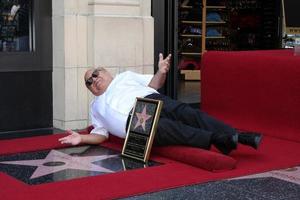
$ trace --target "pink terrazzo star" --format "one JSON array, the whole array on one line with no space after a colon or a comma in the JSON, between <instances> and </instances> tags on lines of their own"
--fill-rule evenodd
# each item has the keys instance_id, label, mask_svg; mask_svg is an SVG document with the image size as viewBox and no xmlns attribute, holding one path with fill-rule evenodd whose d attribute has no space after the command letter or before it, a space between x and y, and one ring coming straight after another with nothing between
<instances>
[{"instance_id":1,"label":"pink terrazzo star","mask_svg":"<svg viewBox=\"0 0 300 200\"><path fill-rule=\"evenodd\" d=\"M81 170L94 171L108 173L114 172L108 169L92 163L93 162L103 160L109 158L116 157L119 155L112 155L92 156L80 157L76 156L72 156L55 150L51 150L49 154L44 159L30 160L8 161L0 162L4 164L20 165L31 166L38 166L34 172L31 176L30 179L36 178L50 174L67 169L76 169Z\"/></svg>"}]
</instances>

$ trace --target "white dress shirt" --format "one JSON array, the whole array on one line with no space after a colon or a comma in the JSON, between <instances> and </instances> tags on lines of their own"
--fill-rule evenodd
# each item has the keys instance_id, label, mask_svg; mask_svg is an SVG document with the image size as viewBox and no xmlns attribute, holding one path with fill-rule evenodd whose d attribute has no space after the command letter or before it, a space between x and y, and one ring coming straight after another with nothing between
<instances>
[{"instance_id":1,"label":"white dress shirt","mask_svg":"<svg viewBox=\"0 0 300 200\"><path fill-rule=\"evenodd\" d=\"M129 113L133 107L136 99L136 97L144 97L154 93L158 93L156 90L148 86L150 82L154 75L148 75L138 74L133 72L127 71L116 76L112 81L109 86L106 90L102 95L98 96L92 101L90 109L91 113L92 124L94 128L90 133L99 134L108 137L108 133L109 133L122 138L125 138L126 134L126 123Z\"/></svg>"}]
</instances>

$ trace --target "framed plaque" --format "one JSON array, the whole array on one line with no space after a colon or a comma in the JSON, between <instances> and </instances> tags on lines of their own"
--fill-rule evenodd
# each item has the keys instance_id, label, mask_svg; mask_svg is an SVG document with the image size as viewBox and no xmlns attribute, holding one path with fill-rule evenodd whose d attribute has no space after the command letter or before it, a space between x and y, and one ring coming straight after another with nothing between
<instances>
[{"instance_id":1,"label":"framed plaque","mask_svg":"<svg viewBox=\"0 0 300 200\"><path fill-rule=\"evenodd\" d=\"M144 98L136 98L136 102L131 115L126 137L123 147L122 151L122 155L128 157L142 161L145 163L148 161L150 154L154 137L156 132L157 125L159 118L163 102L159 100L155 100Z\"/></svg>"}]
</instances>

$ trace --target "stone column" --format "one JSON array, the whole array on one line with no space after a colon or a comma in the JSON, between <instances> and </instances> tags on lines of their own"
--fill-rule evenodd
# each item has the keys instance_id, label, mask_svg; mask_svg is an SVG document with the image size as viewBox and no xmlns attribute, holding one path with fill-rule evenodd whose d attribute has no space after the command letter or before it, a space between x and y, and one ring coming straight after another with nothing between
<instances>
[{"instance_id":1,"label":"stone column","mask_svg":"<svg viewBox=\"0 0 300 200\"><path fill-rule=\"evenodd\" d=\"M82 129L89 125L89 103L93 97L84 86L83 76L88 67L100 66L104 66L114 75L127 70L135 71L141 73L153 73L154 24L151 15L151 0L53 0L53 89L53 121L54 127L62 129Z\"/></svg>"}]
</instances>

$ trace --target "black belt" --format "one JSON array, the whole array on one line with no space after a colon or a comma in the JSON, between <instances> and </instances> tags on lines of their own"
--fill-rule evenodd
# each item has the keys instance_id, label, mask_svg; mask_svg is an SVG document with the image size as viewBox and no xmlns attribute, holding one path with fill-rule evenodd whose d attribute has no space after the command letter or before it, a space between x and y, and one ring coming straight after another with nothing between
<instances>
[{"instance_id":1,"label":"black belt","mask_svg":"<svg viewBox=\"0 0 300 200\"><path fill-rule=\"evenodd\" d=\"M131 116L132 116L133 110L132 108L131 111L129 113L126 123L126 130L125 130L127 134L127 132L128 128Z\"/></svg>"}]
</instances>

